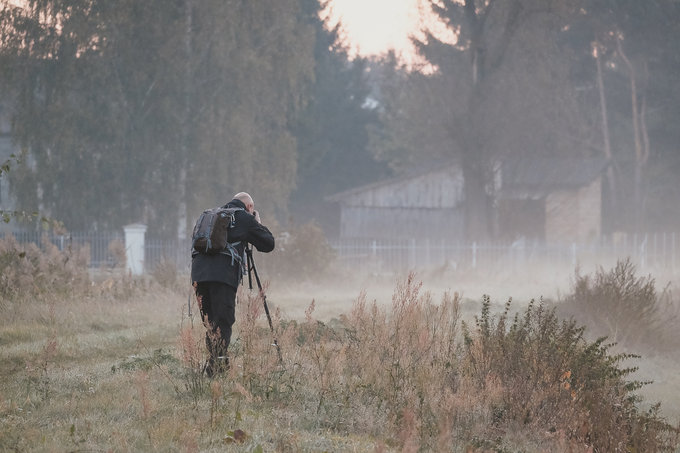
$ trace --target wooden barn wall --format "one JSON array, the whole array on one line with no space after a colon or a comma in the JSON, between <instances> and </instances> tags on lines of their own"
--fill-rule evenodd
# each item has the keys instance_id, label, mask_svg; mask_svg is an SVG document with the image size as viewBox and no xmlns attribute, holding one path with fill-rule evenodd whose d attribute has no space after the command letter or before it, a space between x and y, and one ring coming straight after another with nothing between
<instances>
[{"instance_id":1,"label":"wooden barn wall","mask_svg":"<svg viewBox=\"0 0 680 453\"><path fill-rule=\"evenodd\" d=\"M456 208L462 200L463 182L460 168L450 167L420 176L393 182L366 190L350 196L347 200L343 200L344 205L371 207L406 207L429 208Z\"/></svg>"},{"instance_id":2,"label":"wooden barn wall","mask_svg":"<svg viewBox=\"0 0 680 453\"><path fill-rule=\"evenodd\" d=\"M601 179L598 178L591 184L580 189L571 191L561 191L550 194L546 199L546 241L551 242L561 242L566 241L587 242L599 238L601 233Z\"/></svg>"},{"instance_id":3,"label":"wooden barn wall","mask_svg":"<svg viewBox=\"0 0 680 453\"><path fill-rule=\"evenodd\" d=\"M348 238L386 238L399 239L422 238L455 240L463 238L463 218L462 209L410 208L389 208L355 207L345 206L341 213L341 237Z\"/></svg>"}]
</instances>

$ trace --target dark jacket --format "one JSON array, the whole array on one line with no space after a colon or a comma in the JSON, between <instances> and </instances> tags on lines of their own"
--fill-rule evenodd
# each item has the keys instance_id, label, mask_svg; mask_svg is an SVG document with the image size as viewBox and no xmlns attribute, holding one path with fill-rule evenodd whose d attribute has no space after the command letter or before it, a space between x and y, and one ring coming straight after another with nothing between
<instances>
[{"instance_id":1,"label":"dark jacket","mask_svg":"<svg viewBox=\"0 0 680 453\"><path fill-rule=\"evenodd\" d=\"M220 254L210 255L199 253L192 249L192 260L191 277L193 282L223 282L237 289L242 277L242 265L227 254ZM244 210L235 212L234 227L229 230L228 241L232 243L239 242L235 247L240 257L245 260L244 254L246 242L252 244L259 252L269 252L274 249L275 243L273 235L267 228L256 221L253 215ZM223 207L239 207L245 209L245 204L236 198Z\"/></svg>"}]
</instances>

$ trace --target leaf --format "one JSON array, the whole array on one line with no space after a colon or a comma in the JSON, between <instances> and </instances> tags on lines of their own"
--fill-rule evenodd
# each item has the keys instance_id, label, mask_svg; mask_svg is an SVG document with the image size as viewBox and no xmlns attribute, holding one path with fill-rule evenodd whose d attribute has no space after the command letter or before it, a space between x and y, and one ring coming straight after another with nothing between
<instances>
[{"instance_id":1,"label":"leaf","mask_svg":"<svg viewBox=\"0 0 680 453\"><path fill-rule=\"evenodd\" d=\"M245 442L248 436L242 429L237 429L233 431L228 431L224 439L224 443L239 443L241 444Z\"/></svg>"},{"instance_id":2,"label":"leaf","mask_svg":"<svg viewBox=\"0 0 680 453\"><path fill-rule=\"evenodd\" d=\"M242 430L238 429L234 431L234 439L239 443L243 443L245 442L247 438L247 434Z\"/></svg>"}]
</instances>

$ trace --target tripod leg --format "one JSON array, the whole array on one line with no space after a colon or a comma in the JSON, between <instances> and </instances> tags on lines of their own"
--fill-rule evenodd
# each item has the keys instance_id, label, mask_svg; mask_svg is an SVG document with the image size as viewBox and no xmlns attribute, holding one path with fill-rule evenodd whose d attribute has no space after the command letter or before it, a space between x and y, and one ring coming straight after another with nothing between
<instances>
[{"instance_id":1,"label":"tripod leg","mask_svg":"<svg viewBox=\"0 0 680 453\"><path fill-rule=\"evenodd\" d=\"M252 249L246 249L247 254L251 267L249 268L253 271L260 294L263 299L263 303L266 315L271 332L274 334L274 331L271 317L266 298L266 294L264 293L258 273L254 262L252 258ZM283 364L282 355L278 342L276 338L274 338L273 341L276 348L280 364ZM251 287L252 290L252 284Z\"/></svg>"}]
</instances>

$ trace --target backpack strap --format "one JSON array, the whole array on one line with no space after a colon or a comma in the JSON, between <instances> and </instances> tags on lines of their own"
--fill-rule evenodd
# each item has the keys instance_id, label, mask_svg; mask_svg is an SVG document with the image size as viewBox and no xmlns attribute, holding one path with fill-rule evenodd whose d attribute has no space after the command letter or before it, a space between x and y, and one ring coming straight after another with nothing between
<instances>
[{"instance_id":1,"label":"backpack strap","mask_svg":"<svg viewBox=\"0 0 680 453\"><path fill-rule=\"evenodd\" d=\"M241 270L243 276L247 272L245 267L246 265L244 257L238 253L238 251L235 246L240 244L241 240L233 243L227 243L226 250L220 252L217 254L227 255L231 257L231 263L232 267L237 262ZM192 251L191 256L193 258L201 253L192 247Z\"/></svg>"},{"instance_id":2,"label":"backpack strap","mask_svg":"<svg viewBox=\"0 0 680 453\"><path fill-rule=\"evenodd\" d=\"M239 254L237 248L236 250L236 246L242 242L238 241L233 243L227 243L226 249L219 254L231 255L231 264L232 266L237 262L241 270L242 275L246 275L246 264L243 256Z\"/></svg>"}]
</instances>

